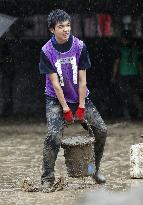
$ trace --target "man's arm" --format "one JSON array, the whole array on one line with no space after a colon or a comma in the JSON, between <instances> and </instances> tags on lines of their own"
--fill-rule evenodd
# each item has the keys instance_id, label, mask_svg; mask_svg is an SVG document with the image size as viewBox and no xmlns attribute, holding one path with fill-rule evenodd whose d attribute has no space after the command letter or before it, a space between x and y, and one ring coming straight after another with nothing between
<instances>
[{"instance_id":1,"label":"man's arm","mask_svg":"<svg viewBox=\"0 0 143 205\"><path fill-rule=\"evenodd\" d=\"M84 108L85 108L85 104L86 92L86 70L79 70L79 107Z\"/></svg>"},{"instance_id":2,"label":"man's arm","mask_svg":"<svg viewBox=\"0 0 143 205\"><path fill-rule=\"evenodd\" d=\"M63 91L59 82L59 81L57 73L51 73L53 74L49 74L49 78L50 78L52 84L58 99L63 109L63 112L66 112L70 110L67 104L64 96Z\"/></svg>"},{"instance_id":3,"label":"man's arm","mask_svg":"<svg viewBox=\"0 0 143 205\"><path fill-rule=\"evenodd\" d=\"M85 106L86 90L86 70L80 70L79 68L79 91L78 89L79 93L79 104L78 109L77 109L75 114L75 118L82 123L84 120Z\"/></svg>"},{"instance_id":4,"label":"man's arm","mask_svg":"<svg viewBox=\"0 0 143 205\"><path fill-rule=\"evenodd\" d=\"M81 53L78 66L79 74L79 107L84 108L85 106L86 89L86 70L90 68L91 66L91 64L88 52L85 44L83 44L82 52Z\"/></svg>"},{"instance_id":5,"label":"man's arm","mask_svg":"<svg viewBox=\"0 0 143 205\"><path fill-rule=\"evenodd\" d=\"M115 78L116 79L119 67L119 65L120 59L119 58L115 59L115 61L113 67L113 72L111 81L114 82L115 82Z\"/></svg>"}]
</instances>

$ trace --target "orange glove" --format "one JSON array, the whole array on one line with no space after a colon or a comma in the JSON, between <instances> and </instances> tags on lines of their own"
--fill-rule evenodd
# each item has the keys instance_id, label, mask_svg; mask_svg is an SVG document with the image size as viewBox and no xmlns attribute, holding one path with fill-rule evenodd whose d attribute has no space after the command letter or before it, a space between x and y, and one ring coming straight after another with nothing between
<instances>
[{"instance_id":1,"label":"orange glove","mask_svg":"<svg viewBox=\"0 0 143 205\"><path fill-rule=\"evenodd\" d=\"M85 110L85 108L81 108L79 106L75 114L75 117L78 121L83 122L84 118Z\"/></svg>"}]
</instances>

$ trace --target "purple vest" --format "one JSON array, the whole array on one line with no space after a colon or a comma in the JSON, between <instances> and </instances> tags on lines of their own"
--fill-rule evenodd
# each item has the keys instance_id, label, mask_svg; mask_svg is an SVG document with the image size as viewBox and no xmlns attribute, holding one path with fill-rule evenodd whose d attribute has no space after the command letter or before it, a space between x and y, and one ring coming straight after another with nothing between
<instances>
[{"instance_id":1,"label":"purple vest","mask_svg":"<svg viewBox=\"0 0 143 205\"><path fill-rule=\"evenodd\" d=\"M78 89L79 86L78 81L78 65L80 56L83 46L83 42L81 41L77 38L73 36L73 41L72 46L69 51L62 53L58 52L53 46L51 40L48 41L42 48L43 51L49 60L59 77L60 84L63 90L64 96L66 101L72 103L74 103L79 102L79 98ZM46 94L52 97L53 97L57 98L56 94L54 90L51 82L49 78L48 74L46 74ZM88 88L86 91L86 97L89 93Z\"/></svg>"}]
</instances>

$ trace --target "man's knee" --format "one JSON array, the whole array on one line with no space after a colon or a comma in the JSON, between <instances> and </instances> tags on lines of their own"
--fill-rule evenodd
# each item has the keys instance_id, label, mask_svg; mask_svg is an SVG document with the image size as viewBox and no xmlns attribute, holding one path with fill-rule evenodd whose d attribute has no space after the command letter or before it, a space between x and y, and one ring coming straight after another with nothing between
<instances>
[{"instance_id":1,"label":"man's knee","mask_svg":"<svg viewBox=\"0 0 143 205\"><path fill-rule=\"evenodd\" d=\"M49 146L52 148L50 149L56 150L54 149L59 149L61 145L61 141L59 137L57 136L59 135L48 135L45 139L44 144L45 146Z\"/></svg>"},{"instance_id":2,"label":"man's knee","mask_svg":"<svg viewBox=\"0 0 143 205\"><path fill-rule=\"evenodd\" d=\"M92 128L95 138L95 140L99 142L99 141L103 143L105 143L107 135L107 127L106 126L102 126L102 127L99 128L101 129L97 129L94 127Z\"/></svg>"}]
</instances>

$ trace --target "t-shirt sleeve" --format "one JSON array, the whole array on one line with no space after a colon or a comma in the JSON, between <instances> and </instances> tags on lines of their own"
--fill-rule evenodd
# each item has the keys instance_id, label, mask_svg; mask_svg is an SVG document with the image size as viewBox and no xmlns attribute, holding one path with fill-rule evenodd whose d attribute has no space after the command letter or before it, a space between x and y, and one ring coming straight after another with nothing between
<instances>
[{"instance_id":1,"label":"t-shirt sleeve","mask_svg":"<svg viewBox=\"0 0 143 205\"><path fill-rule=\"evenodd\" d=\"M40 54L40 58L39 67L40 74L51 74L56 72L53 67L49 60L42 50L41 50Z\"/></svg>"},{"instance_id":2,"label":"t-shirt sleeve","mask_svg":"<svg viewBox=\"0 0 143 205\"><path fill-rule=\"evenodd\" d=\"M88 69L91 67L91 63L88 51L85 44L83 44L83 46L80 57L78 65L79 70L83 70Z\"/></svg>"}]
</instances>

